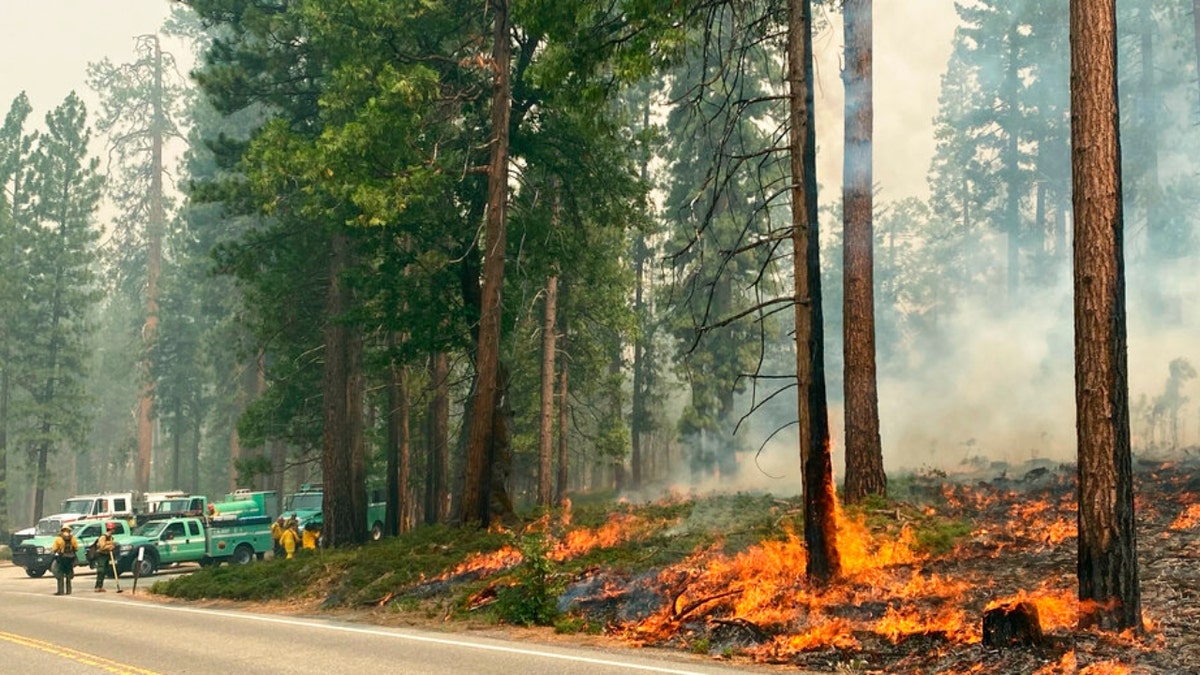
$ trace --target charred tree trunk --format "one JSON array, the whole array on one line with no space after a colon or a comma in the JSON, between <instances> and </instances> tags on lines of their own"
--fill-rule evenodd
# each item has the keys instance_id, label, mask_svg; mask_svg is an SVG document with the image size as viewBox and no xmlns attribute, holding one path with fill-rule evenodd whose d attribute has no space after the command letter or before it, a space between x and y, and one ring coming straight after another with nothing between
<instances>
[{"instance_id":1,"label":"charred tree trunk","mask_svg":"<svg viewBox=\"0 0 1200 675\"><path fill-rule=\"evenodd\" d=\"M1071 61L1071 132L1073 157L1075 370L1078 449L1078 572L1081 626L1142 630L1131 463L1120 149L1118 118L1116 13L1115 0L1070 0Z\"/></svg>"},{"instance_id":2,"label":"charred tree trunk","mask_svg":"<svg viewBox=\"0 0 1200 675\"><path fill-rule=\"evenodd\" d=\"M541 409L540 413L537 499L540 506L549 507L552 503L552 475L554 404L555 355L557 336L557 298L558 276L551 276L546 283L543 334L543 351L541 381Z\"/></svg>"},{"instance_id":3,"label":"charred tree trunk","mask_svg":"<svg viewBox=\"0 0 1200 675\"><path fill-rule=\"evenodd\" d=\"M846 58L845 73L845 138L843 193L844 243L844 345L845 454L846 458L845 499L857 503L869 494L886 495L886 477L883 465L878 407L873 262L873 162L872 0L846 0L843 6Z\"/></svg>"},{"instance_id":4,"label":"charred tree trunk","mask_svg":"<svg viewBox=\"0 0 1200 675\"><path fill-rule=\"evenodd\" d=\"M489 6L494 14L492 66L494 73L491 120L492 133L488 180L485 246L476 364L476 376L467 441L460 522L475 522L486 527L491 519L488 468L494 454L495 405L499 399L499 352L502 308L501 299L505 263L510 102L510 72L511 52L508 7L508 0L489 0Z\"/></svg>"},{"instance_id":5,"label":"charred tree trunk","mask_svg":"<svg viewBox=\"0 0 1200 675\"><path fill-rule=\"evenodd\" d=\"M324 334L323 423L322 475L324 490L322 542L326 547L361 543L365 540L366 502L360 427L362 408L361 381L359 372L360 344L356 330L342 319L351 305L351 293L341 276L350 265L350 245L346 232L338 231L332 235Z\"/></svg>"},{"instance_id":6,"label":"charred tree trunk","mask_svg":"<svg viewBox=\"0 0 1200 675\"><path fill-rule=\"evenodd\" d=\"M840 556L837 548L835 503L824 372L823 333L819 255L818 209L815 164L815 142L811 28L811 0L789 0L788 66L792 187L792 234L794 250L795 315L798 394L798 428L804 499L805 541L808 553L807 576L814 583L824 583L840 575Z\"/></svg>"}]
</instances>

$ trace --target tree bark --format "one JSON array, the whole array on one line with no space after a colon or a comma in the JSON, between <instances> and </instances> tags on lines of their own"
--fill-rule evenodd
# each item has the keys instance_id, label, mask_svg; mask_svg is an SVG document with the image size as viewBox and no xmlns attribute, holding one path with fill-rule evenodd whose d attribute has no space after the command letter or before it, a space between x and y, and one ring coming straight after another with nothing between
<instances>
[{"instance_id":1,"label":"tree bark","mask_svg":"<svg viewBox=\"0 0 1200 675\"><path fill-rule=\"evenodd\" d=\"M165 215L163 177L164 168L163 155L165 116L163 109L163 67L161 45L154 36L154 94L152 98L154 117L151 130L151 154L149 208L149 221L146 232L147 257L146 315L142 335L144 349L142 367L143 382L138 404L137 459L136 489L142 492L149 491L154 437L153 415L154 384L150 374L149 350L154 342L158 327L159 293L158 284L162 263L162 240L166 220Z\"/></svg>"},{"instance_id":2,"label":"tree bark","mask_svg":"<svg viewBox=\"0 0 1200 675\"><path fill-rule=\"evenodd\" d=\"M789 0L788 63L790 117L792 221L795 297L795 320L798 393L798 429L804 499L805 541L808 553L806 574L811 583L826 583L840 574L840 560L836 538L835 501L828 425L824 365L816 172L811 26L811 0Z\"/></svg>"},{"instance_id":3,"label":"tree bark","mask_svg":"<svg viewBox=\"0 0 1200 675\"><path fill-rule=\"evenodd\" d=\"M331 236L331 249L324 332L323 423L322 475L324 487L322 541L326 547L362 543L366 538L366 509L364 471L361 444L361 383L358 363L362 347L353 328L342 320L351 303L350 291L341 276L349 266L350 256L348 234L338 230Z\"/></svg>"},{"instance_id":4,"label":"tree bark","mask_svg":"<svg viewBox=\"0 0 1200 675\"><path fill-rule=\"evenodd\" d=\"M541 404L539 434L539 462L537 496L538 504L544 508L552 505L552 476L554 404L555 355L557 334L557 298L558 276L552 276L547 280L544 304L543 351L541 381Z\"/></svg>"},{"instance_id":5,"label":"tree bark","mask_svg":"<svg viewBox=\"0 0 1200 675\"><path fill-rule=\"evenodd\" d=\"M494 71L491 123L492 128L491 155L489 163L485 245L475 383L466 453L462 507L459 511L462 523L474 521L486 527L491 519L488 468L495 451L493 434L499 387L499 350L502 306L501 301L505 261L510 101L510 75L511 49L509 31L508 0L488 0L494 14L492 67Z\"/></svg>"},{"instance_id":6,"label":"tree bark","mask_svg":"<svg viewBox=\"0 0 1200 675\"><path fill-rule=\"evenodd\" d=\"M1074 216L1075 380L1078 442L1078 573L1081 627L1142 630L1131 465L1120 148L1118 118L1116 13L1115 0L1071 0L1071 124Z\"/></svg>"},{"instance_id":7,"label":"tree bark","mask_svg":"<svg viewBox=\"0 0 1200 675\"><path fill-rule=\"evenodd\" d=\"M564 358L559 369L558 404L559 426L557 483L555 497L555 504L563 504L569 491L568 481L569 477L568 464L568 422L569 418L568 403L568 386L569 380L568 366L569 362Z\"/></svg>"},{"instance_id":8,"label":"tree bark","mask_svg":"<svg viewBox=\"0 0 1200 675\"><path fill-rule=\"evenodd\" d=\"M883 465L878 407L873 264L873 155L872 0L846 0L843 6L845 51L845 112L843 200L844 236L844 349L845 451L846 455L845 500L857 503L869 494L886 495L886 476Z\"/></svg>"},{"instance_id":9,"label":"tree bark","mask_svg":"<svg viewBox=\"0 0 1200 675\"><path fill-rule=\"evenodd\" d=\"M425 517L425 523L430 524L445 522L448 515L447 501L448 493L447 479L449 470L449 361L447 353L439 351L430 357L431 384L433 391L429 406L428 417L429 432L428 436L429 456Z\"/></svg>"}]
</instances>

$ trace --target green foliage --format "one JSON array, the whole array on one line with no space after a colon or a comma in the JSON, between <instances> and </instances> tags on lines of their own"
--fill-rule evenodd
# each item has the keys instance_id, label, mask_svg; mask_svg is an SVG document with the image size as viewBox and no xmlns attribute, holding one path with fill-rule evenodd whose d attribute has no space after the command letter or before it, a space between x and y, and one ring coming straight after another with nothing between
<instances>
[{"instance_id":1,"label":"green foliage","mask_svg":"<svg viewBox=\"0 0 1200 675\"><path fill-rule=\"evenodd\" d=\"M496 614L502 621L516 625L533 626L552 626L558 617L557 598L561 590L561 582L556 581L554 564L547 556L548 549L545 539L540 536L527 536L518 543L524 559L516 571L513 584L502 587L497 591Z\"/></svg>"},{"instance_id":2,"label":"green foliage","mask_svg":"<svg viewBox=\"0 0 1200 675\"><path fill-rule=\"evenodd\" d=\"M972 532L972 526L968 523L959 520L943 521L932 519L925 519L919 523L914 532L919 549L932 555L942 555L954 549L954 547Z\"/></svg>"}]
</instances>

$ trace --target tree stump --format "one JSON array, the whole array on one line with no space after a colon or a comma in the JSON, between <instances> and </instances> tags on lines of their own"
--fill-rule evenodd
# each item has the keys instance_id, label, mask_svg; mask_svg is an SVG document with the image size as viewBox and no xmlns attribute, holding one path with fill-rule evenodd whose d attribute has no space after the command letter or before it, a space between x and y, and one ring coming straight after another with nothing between
<instances>
[{"instance_id":1,"label":"tree stump","mask_svg":"<svg viewBox=\"0 0 1200 675\"><path fill-rule=\"evenodd\" d=\"M984 645L991 647L1034 646L1041 644L1043 640L1043 634L1040 624L1037 607L1033 603L1024 601L1015 603L1007 603L985 611L983 617L982 638Z\"/></svg>"}]
</instances>

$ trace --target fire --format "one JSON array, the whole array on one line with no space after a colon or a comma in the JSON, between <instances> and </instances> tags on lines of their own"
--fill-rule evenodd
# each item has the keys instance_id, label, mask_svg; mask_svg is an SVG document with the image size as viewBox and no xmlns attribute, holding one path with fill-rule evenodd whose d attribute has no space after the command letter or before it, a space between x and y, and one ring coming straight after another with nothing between
<instances>
[{"instance_id":1,"label":"fire","mask_svg":"<svg viewBox=\"0 0 1200 675\"><path fill-rule=\"evenodd\" d=\"M506 545L497 550L489 553L478 553L469 557L452 570L446 577L454 577L472 573L490 573L509 568L518 564L524 559L521 552L513 546Z\"/></svg>"},{"instance_id":2,"label":"fire","mask_svg":"<svg viewBox=\"0 0 1200 675\"><path fill-rule=\"evenodd\" d=\"M1041 627L1045 630L1071 628L1077 623L1080 605L1074 591L1069 589L1056 589L1045 585L1032 592L1022 591L1013 596L994 600L987 605L986 609L990 609L1006 604L1029 602L1036 606Z\"/></svg>"},{"instance_id":3,"label":"fire","mask_svg":"<svg viewBox=\"0 0 1200 675\"><path fill-rule=\"evenodd\" d=\"M1182 511L1168 527L1169 530L1177 531L1191 529L1195 527L1200 521L1200 503L1193 503L1187 505L1183 512Z\"/></svg>"},{"instance_id":4,"label":"fire","mask_svg":"<svg viewBox=\"0 0 1200 675\"><path fill-rule=\"evenodd\" d=\"M548 555L551 560L562 561L578 557L596 548L609 548L637 537L646 527L646 523L633 514L615 513L610 515L608 521L600 527L594 530L586 528L571 530L565 533L564 537L555 543Z\"/></svg>"}]
</instances>

